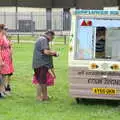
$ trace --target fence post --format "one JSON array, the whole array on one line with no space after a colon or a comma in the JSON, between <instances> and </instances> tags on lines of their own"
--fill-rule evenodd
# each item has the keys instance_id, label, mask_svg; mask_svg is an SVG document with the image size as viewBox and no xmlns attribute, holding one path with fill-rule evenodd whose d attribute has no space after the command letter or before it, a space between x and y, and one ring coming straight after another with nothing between
<instances>
[{"instance_id":1,"label":"fence post","mask_svg":"<svg viewBox=\"0 0 120 120\"><path fill-rule=\"evenodd\" d=\"M32 36L34 35L34 31L33 28L34 30L33 25L33 13L31 11L31 30Z\"/></svg>"},{"instance_id":2,"label":"fence post","mask_svg":"<svg viewBox=\"0 0 120 120\"><path fill-rule=\"evenodd\" d=\"M70 30L70 22L71 24L70 19L71 19L70 16L71 18L70 13L70 8L65 8L63 12L63 31L66 31Z\"/></svg>"},{"instance_id":3,"label":"fence post","mask_svg":"<svg viewBox=\"0 0 120 120\"><path fill-rule=\"evenodd\" d=\"M66 35L64 35L64 43L66 46Z\"/></svg>"},{"instance_id":4,"label":"fence post","mask_svg":"<svg viewBox=\"0 0 120 120\"><path fill-rule=\"evenodd\" d=\"M20 43L20 37L18 32L17 36L18 44Z\"/></svg>"},{"instance_id":5,"label":"fence post","mask_svg":"<svg viewBox=\"0 0 120 120\"><path fill-rule=\"evenodd\" d=\"M4 12L4 24L6 24L6 12Z\"/></svg>"},{"instance_id":6,"label":"fence post","mask_svg":"<svg viewBox=\"0 0 120 120\"><path fill-rule=\"evenodd\" d=\"M15 11L16 15L15 13L16 17L16 26L17 38L19 44L19 34L17 28L18 30L18 0L16 0L15 3Z\"/></svg>"},{"instance_id":7,"label":"fence post","mask_svg":"<svg viewBox=\"0 0 120 120\"><path fill-rule=\"evenodd\" d=\"M16 10L15 14L16 20L16 27L17 37L18 45L20 42L19 34L18 27L18 9L16 5Z\"/></svg>"},{"instance_id":8,"label":"fence post","mask_svg":"<svg viewBox=\"0 0 120 120\"><path fill-rule=\"evenodd\" d=\"M52 17L52 12L51 8L46 8L46 20L47 26L47 30L49 30L53 27L51 27Z\"/></svg>"}]
</instances>

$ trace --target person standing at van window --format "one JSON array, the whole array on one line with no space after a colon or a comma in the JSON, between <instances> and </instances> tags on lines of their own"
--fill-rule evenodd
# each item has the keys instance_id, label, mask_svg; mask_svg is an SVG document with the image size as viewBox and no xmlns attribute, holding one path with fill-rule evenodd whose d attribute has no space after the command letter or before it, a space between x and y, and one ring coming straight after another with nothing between
<instances>
[{"instance_id":1,"label":"person standing at van window","mask_svg":"<svg viewBox=\"0 0 120 120\"><path fill-rule=\"evenodd\" d=\"M51 62L51 56L57 56L57 52L55 51L50 50L49 43L49 42L53 40L55 33L52 31L48 31L36 41L34 50L33 54L33 58L32 67L34 69L34 73L35 77L39 84L37 86L37 100L44 101L44 100L48 100L49 98L47 92L47 73L52 66L51 67L49 66Z\"/></svg>"},{"instance_id":2,"label":"person standing at van window","mask_svg":"<svg viewBox=\"0 0 120 120\"><path fill-rule=\"evenodd\" d=\"M7 36L7 29L5 25L4 24L0 24L0 56L2 64L1 71L0 71L3 77L5 89L5 92L8 93L11 91L10 85L10 81L9 81L11 77L12 73L13 75L14 70L12 58L12 55L11 42L8 40L6 34Z\"/></svg>"}]
</instances>

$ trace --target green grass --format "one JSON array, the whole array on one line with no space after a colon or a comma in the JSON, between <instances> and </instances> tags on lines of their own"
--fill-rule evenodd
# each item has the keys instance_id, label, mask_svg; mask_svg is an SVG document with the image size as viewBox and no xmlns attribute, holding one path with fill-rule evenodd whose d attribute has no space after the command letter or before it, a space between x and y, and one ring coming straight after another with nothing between
<instances>
[{"instance_id":1,"label":"green grass","mask_svg":"<svg viewBox=\"0 0 120 120\"><path fill-rule=\"evenodd\" d=\"M23 40L26 41L36 41L37 40L39 36L34 36L30 35L32 36L28 35L23 35L25 36L20 35L19 37L19 41ZM56 42L59 42L64 43L64 37L62 36L56 36L54 40L52 41ZM18 40L18 39L16 35L12 36L9 38L12 40ZM67 42L68 44L68 41L69 37L66 37Z\"/></svg>"},{"instance_id":2,"label":"green grass","mask_svg":"<svg viewBox=\"0 0 120 120\"><path fill-rule=\"evenodd\" d=\"M34 36L30 35L32 36L28 35L23 35L25 36L20 35L19 38L20 42L21 40L30 41L35 41L37 38L37 36ZM17 40L17 38L18 40L17 35L13 35L15 36L11 36L11 40Z\"/></svg>"},{"instance_id":3,"label":"green grass","mask_svg":"<svg viewBox=\"0 0 120 120\"><path fill-rule=\"evenodd\" d=\"M64 36L56 36L54 40L56 42L64 42L64 38L65 40ZM69 37L66 37L66 39L67 41Z\"/></svg>"},{"instance_id":4,"label":"green grass","mask_svg":"<svg viewBox=\"0 0 120 120\"><path fill-rule=\"evenodd\" d=\"M93 104L92 105L90 101L85 104L82 102L78 105L75 101L69 94L68 70L68 66L67 60L68 62L67 53L68 47L64 45L57 45L53 46L54 49L59 51L60 53L60 57L54 59L57 77L56 84L54 87L49 87L49 95L54 97L48 102L39 102L35 100L35 87L31 82L33 72L31 68L32 58L33 48L33 44L15 44L14 47L14 59L15 71L12 82L12 90L13 88L12 96L10 96L4 99L5 100L0 100L0 120L119 120L120 118L120 107L118 106L112 105L108 105L103 102L103 104L97 103Z\"/></svg>"}]
</instances>

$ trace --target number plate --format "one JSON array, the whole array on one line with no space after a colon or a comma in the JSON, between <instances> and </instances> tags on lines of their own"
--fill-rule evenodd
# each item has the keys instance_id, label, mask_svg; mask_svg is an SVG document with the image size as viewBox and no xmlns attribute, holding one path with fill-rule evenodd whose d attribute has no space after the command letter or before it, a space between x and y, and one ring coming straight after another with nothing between
<instances>
[{"instance_id":1,"label":"number plate","mask_svg":"<svg viewBox=\"0 0 120 120\"><path fill-rule=\"evenodd\" d=\"M111 95L115 95L116 93L116 89L110 88L93 88L92 91L93 93L98 94L102 94Z\"/></svg>"}]
</instances>

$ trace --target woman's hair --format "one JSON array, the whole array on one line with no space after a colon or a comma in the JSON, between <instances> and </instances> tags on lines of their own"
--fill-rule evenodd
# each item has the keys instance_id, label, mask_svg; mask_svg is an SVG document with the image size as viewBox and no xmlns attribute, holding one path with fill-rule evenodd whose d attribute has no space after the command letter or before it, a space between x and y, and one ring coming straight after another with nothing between
<instances>
[{"instance_id":1,"label":"woman's hair","mask_svg":"<svg viewBox=\"0 0 120 120\"><path fill-rule=\"evenodd\" d=\"M0 24L0 31L3 30L4 30L5 25L4 24Z\"/></svg>"}]
</instances>

